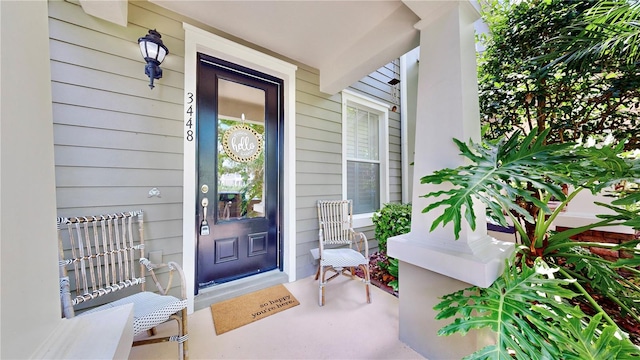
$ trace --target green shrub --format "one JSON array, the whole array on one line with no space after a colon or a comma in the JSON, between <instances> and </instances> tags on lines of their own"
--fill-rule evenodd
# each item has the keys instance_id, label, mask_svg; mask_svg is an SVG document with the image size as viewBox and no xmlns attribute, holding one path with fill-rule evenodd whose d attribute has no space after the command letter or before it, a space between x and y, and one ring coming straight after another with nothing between
<instances>
[{"instance_id":1,"label":"green shrub","mask_svg":"<svg viewBox=\"0 0 640 360\"><path fill-rule=\"evenodd\" d=\"M412 211L411 204L387 203L380 210L374 213L372 219L375 226L375 236L378 242L379 251L386 254L387 246L387 238L394 236L404 234L409 232L411 227L411 213Z\"/></svg>"},{"instance_id":2,"label":"green shrub","mask_svg":"<svg viewBox=\"0 0 640 360\"><path fill-rule=\"evenodd\" d=\"M380 262L379 266L388 272L393 278L387 285L391 287L395 292L399 291L399 283L398 279L399 275L399 264L398 259L394 258L387 257L388 264Z\"/></svg>"}]
</instances>

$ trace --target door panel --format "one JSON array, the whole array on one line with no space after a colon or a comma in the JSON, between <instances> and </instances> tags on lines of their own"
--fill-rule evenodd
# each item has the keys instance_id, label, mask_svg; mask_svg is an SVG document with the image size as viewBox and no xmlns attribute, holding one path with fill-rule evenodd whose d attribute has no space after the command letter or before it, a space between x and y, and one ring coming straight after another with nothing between
<instances>
[{"instance_id":1,"label":"door panel","mask_svg":"<svg viewBox=\"0 0 640 360\"><path fill-rule=\"evenodd\" d=\"M197 289L280 267L279 212L282 193L280 184L282 83L279 79L198 53L197 127L198 170L197 249Z\"/></svg>"}]
</instances>

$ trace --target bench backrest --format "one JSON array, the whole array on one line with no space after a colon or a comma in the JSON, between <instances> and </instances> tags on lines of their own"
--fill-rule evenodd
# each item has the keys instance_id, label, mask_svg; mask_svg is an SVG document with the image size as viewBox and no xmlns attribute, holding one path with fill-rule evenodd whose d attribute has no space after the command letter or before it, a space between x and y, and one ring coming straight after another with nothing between
<instances>
[{"instance_id":1,"label":"bench backrest","mask_svg":"<svg viewBox=\"0 0 640 360\"><path fill-rule=\"evenodd\" d=\"M66 302L63 295L63 304L65 316L72 318L74 306L123 289L139 284L144 291L145 273L145 267L139 262L144 255L143 211L132 211L130 212L86 217L58 218L58 231L60 258L61 289L68 285L69 290Z\"/></svg>"}]
</instances>

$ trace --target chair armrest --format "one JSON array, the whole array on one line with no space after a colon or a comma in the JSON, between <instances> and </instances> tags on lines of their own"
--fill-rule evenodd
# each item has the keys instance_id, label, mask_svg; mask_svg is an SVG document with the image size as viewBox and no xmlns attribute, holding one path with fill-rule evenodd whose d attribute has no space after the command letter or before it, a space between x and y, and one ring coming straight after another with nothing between
<instances>
[{"instance_id":1,"label":"chair armrest","mask_svg":"<svg viewBox=\"0 0 640 360\"><path fill-rule=\"evenodd\" d=\"M320 255L321 255L324 245L324 235L322 227L322 225L319 229L318 233L319 245L319 251Z\"/></svg>"},{"instance_id":2,"label":"chair armrest","mask_svg":"<svg viewBox=\"0 0 640 360\"><path fill-rule=\"evenodd\" d=\"M181 286L181 299L186 299L186 280L184 272L180 265L178 263L171 261L167 263L158 264L152 263L146 258L140 258L140 263L145 266L150 273L153 280L159 292L163 295L167 295L172 283L174 270L177 272L180 278ZM169 267L169 278L166 287L163 287L160 283L154 271L165 267Z\"/></svg>"},{"instance_id":3,"label":"chair armrest","mask_svg":"<svg viewBox=\"0 0 640 360\"><path fill-rule=\"evenodd\" d=\"M63 317L68 318L73 318L75 315L71 298L70 289L70 281L68 276L64 276L59 279L60 281L60 296L61 300L62 312Z\"/></svg>"},{"instance_id":4,"label":"chair armrest","mask_svg":"<svg viewBox=\"0 0 640 360\"><path fill-rule=\"evenodd\" d=\"M357 232L353 229L350 229L351 232L355 243L357 247L358 252L362 252L361 245L363 242L364 244L364 254L365 258L369 259L368 250L368 241L366 235L362 232Z\"/></svg>"}]
</instances>

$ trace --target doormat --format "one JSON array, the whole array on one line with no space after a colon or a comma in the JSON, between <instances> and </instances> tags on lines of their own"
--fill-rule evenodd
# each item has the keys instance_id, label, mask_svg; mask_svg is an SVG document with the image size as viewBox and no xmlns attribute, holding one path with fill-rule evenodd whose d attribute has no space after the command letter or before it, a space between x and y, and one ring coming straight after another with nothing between
<instances>
[{"instance_id":1,"label":"doormat","mask_svg":"<svg viewBox=\"0 0 640 360\"><path fill-rule=\"evenodd\" d=\"M300 304L298 300L281 284L275 286L231 299L227 300L211 305L212 315L216 334L219 335L242 326L264 318L293 307Z\"/></svg>"}]
</instances>

